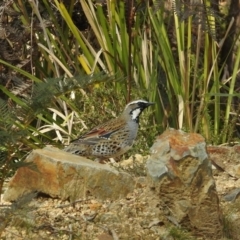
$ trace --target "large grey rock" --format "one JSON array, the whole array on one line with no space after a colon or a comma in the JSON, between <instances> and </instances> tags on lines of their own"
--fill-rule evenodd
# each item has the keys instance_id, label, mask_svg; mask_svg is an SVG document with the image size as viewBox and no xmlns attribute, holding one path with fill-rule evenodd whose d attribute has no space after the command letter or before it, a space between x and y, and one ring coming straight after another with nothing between
<instances>
[{"instance_id":1,"label":"large grey rock","mask_svg":"<svg viewBox=\"0 0 240 240\"><path fill-rule=\"evenodd\" d=\"M223 233L221 212L219 208L219 201L214 180L212 176L211 163L208 158L206 150L206 144L203 137L197 134L188 134L179 130L169 129L157 138L151 149L152 153L147 163L147 168L148 182L152 192L159 197L159 205L165 208L168 215L167 218L176 224L190 230L196 236L200 236L206 239L220 239Z\"/></svg>"},{"instance_id":2,"label":"large grey rock","mask_svg":"<svg viewBox=\"0 0 240 240\"><path fill-rule=\"evenodd\" d=\"M45 193L53 197L58 197L62 199L68 199L75 200L79 198L84 198L91 195L101 199L117 199L126 196L129 192L133 191L135 182L129 174L118 171L106 164L101 164L82 157L70 154L55 148L49 148L35 150L27 157L26 162L31 164L28 166L19 168L16 173L10 181L7 189L3 197L5 201L11 201L15 200L24 194L34 191Z\"/></svg>"}]
</instances>

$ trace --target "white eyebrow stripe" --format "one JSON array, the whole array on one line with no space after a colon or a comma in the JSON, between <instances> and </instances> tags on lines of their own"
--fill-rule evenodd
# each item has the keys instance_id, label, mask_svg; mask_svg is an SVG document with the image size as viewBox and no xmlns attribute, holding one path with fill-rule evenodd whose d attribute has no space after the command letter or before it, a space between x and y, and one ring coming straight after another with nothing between
<instances>
[{"instance_id":1,"label":"white eyebrow stripe","mask_svg":"<svg viewBox=\"0 0 240 240\"><path fill-rule=\"evenodd\" d=\"M143 100L139 99L141 100L136 100L131 102L126 105L125 109L130 105L140 103L138 102L149 103L147 101Z\"/></svg>"}]
</instances>

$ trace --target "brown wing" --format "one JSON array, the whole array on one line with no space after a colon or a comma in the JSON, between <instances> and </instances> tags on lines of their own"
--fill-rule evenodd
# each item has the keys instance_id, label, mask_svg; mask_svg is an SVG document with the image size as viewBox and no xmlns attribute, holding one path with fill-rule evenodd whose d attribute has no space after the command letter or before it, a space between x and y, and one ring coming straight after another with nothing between
<instances>
[{"instance_id":1,"label":"brown wing","mask_svg":"<svg viewBox=\"0 0 240 240\"><path fill-rule=\"evenodd\" d=\"M81 136L72 143L80 143L84 144L93 145L103 139L111 139L111 135L118 131L119 130L123 127L125 122L124 121L124 120L119 118L117 119L113 119L106 123L94 128L89 132Z\"/></svg>"}]
</instances>

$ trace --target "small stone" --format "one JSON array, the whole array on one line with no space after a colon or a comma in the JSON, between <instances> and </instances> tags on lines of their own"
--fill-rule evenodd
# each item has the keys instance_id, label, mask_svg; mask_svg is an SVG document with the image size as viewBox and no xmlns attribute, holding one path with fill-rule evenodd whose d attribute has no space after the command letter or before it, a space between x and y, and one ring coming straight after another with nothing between
<instances>
[{"instance_id":1,"label":"small stone","mask_svg":"<svg viewBox=\"0 0 240 240\"><path fill-rule=\"evenodd\" d=\"M101 233L103 234L98 235L98 240L114 240L112 236L106 233Z\"/></svg>"},{"instance_id":2,"label":"small stone","mask_svg":"<svg viewBox=\"0 0 240 240\"><path fill-rule=\"evenodd\" d=\"M231 191L223 197L225 201L229 201L234 202L238 197L239 199L240 193L240 188L237 188Z\"/></svg>"}]
</instances>

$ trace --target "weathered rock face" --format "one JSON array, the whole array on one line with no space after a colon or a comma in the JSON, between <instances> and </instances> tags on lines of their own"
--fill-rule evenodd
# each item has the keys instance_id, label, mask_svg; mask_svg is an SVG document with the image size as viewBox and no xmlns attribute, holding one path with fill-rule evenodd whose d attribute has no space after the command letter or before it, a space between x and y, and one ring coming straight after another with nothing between
<instances>
[{"instance_id":1,"label":"weathered rock face","mask_svg":"<svg viewBox=\"0 0 240 240\"><path fill-rule=\"evenodd\" d=\"M129 192L133 191L135 182L129 174L123 172L119 172L109 166L92 161L82 157L70 154L54 148L47 148L35 150L29 155L25 161L31 164L27 167L23 167L19 168L14 176L9 183L8 188L4 194L4 201L11 201L15 200L22 195L29 192L36 191L44 193L54 197L59 197L63 199L68 199L75 200L79 198L84 198L91 195L101 199L117 199L126 196Z\"/></svg>"},{"instance_id":2,"label":"weathered rock face","mask_svg":"<svg viewBox=\"0 0 240 240\"><path fill-rule=\"evenodd\" d=\"M220 167L221 169L225 171L231 176L236 178L240 178L240 146L238 145L236 145L232 147L222 146L209 146L207 147L207 151L211 160L216 167Z\"/></svg>"},{"instance_id":3,"label":"weathered rock face","mask_svg":"<svg viewBox=\"0 0 240 240\"><path fill-rule=\"evenodd\" d=\"M188 134L174 129L170 129L158 137L151 149L152 153L147 163L147 167L148 181L153 192L159 196L159 200L161 207L165 207L169 214L168 219L176 224L188 229L196 236L204 237L204 239L220 239L222 235L221 213L219 209L219 201L215 186L215 183L212 176L211 165L206 152L206 145L203 137L197 134Z\"/></svg>"}]
</instances>

